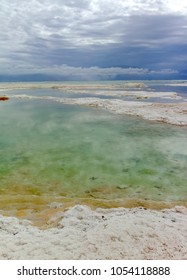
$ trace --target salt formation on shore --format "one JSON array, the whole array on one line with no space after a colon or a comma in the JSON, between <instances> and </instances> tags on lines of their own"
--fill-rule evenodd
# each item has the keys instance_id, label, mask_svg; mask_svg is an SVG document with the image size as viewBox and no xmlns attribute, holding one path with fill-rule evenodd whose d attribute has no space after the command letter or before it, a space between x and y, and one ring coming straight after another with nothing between
<instances>
[{"instance_id":1,"label":"salt formation on shore","mask_svg":"<svg viewBox=\"0 0 187 280\"><path fill-rule=\"evenodd\" d=\"M123 83L75 83L77 84L69 83L4 83L0 84L0 91L20 90L29 89L33 90L38 89L49 89L62 91L68 94L81 94L83 98L68 98L49 96L31 96L24 94L7 94L8 98L46 99L66 104L71 104L94 107L105 109L121 115L130 115L140 117L149 120L163 122L176 125L185 126L187 125L187 114L186 103L181 96L179 96L174 92L157 92L150 89L146 90L147 86L141 82L125 82ZM148 102L143 100L151 98L156 98L160 100L159 102ZM94 97L84 97L84 94L90 94ZM107 98L98 98L99 95L109 97ZM131 100L122 100L121 98L131 98ZM162 102L164 99L169 101L165 102ZM173 102L169 102L170 99Z\"/></svg>"},{"instance_id":2,"label":"salt formation on shore","mask_svg":"<svg viewBox=\"0 0 187 280\"><path fill-rule=\"evenodd\" d=\"M186 102L174 103L155 103L149 102L129 101L125 101L118 99L112 99L90 98L66 98L46 96L40 97L25 95L12 95L11 98L32 99L38 99L49 100L65 104L70 104L86 106L100 108L105 109L118 114L123 115L130 115L140 117L149 120L162 122L182 126L187 126L187 115Z\"/></svg>"},{"instance_id":3,"label":"salt formation on shore","mask_svg":"<svg viewBox=\"0 0 187 280\"><path fill-rule=\"evenodd\" d=\"M131 89L139 89L147 87L144 83L140 82L136 82L114 83L106 83L102 84L98 83L61 83L41 82L30 83L28 82L13 82L11 83L0 83L0 91L5 90L26 89L49 89L70 90L94 90L103 89L108 90L112 89L113 90L126 89L130 88Z\"/></svg>"},{"instance_id":4,"label":"salt formation on shore","mask_svg":"<svg viewBox=\"0 0 187 280\"><path fill-rule=\"evenodd\" d=\"M48 89L59 90L67 93L80 94L84 95L90 93L96 97L68 98L48 96L31 96L23 94L15 95L11 94L7 94L7 98L13 98L46 99L67 104L72 104L102 108L119 114L124 114L136 116L153 121L159 121L171 124L184 126L187 125L187 117L186 100L184 100L174 92L157 92L150 90L144 90L147 88L146 84L139 82L126 82L122 83L78 83L74 84L68 83L0 83L0 91L20 90L29 89L33 90L36 89ZM164 99L168 99L179 101L177 102L156 102L145 102L141 100L150 98L157 98L161 100ZM106 96L116 98L115 99L105 98L107 99L97 98L98 95ZM138 101L130 100L121 100L121 97L132 98Z\"/></svg>"},{"instance_id":5,"label":"salt formation on shore","mask_svg":"<svg viewBox=\"0 0 187 280\"><path fill-rule=\"evenodd\" d=\"M145 119L153 121L158 121L177 125L186 126L187 124L187 114L186 103L182 102L183 103L157 103L145 102L125 101L117 99L110 100L93 98L82 98L76 99L64 98L60 99L55 97L56 101L68 104L84 105L92 107L99 107L116 113L121 115L125 115L125 114L144 118Z\"/></svg>"},{"instance_id":6,"label":"salt formation on shore","mask_svg":"<svg viewBox=\"0 0 187 280\"><path fill-rule=\"evenodd\" d=\"M156 211L152 210L146 210L142 208L137 208L127 209L123 208L109 209L97 209L95 212L86 206L77 205L64 212L59 213L52 219L58 219L58 223L57 227L47 229L43 230L32 226L29 221L23 220L18 220L17 218L0 216L0 259L187 259L187 209L179 206L169 210Z\"/></svg>"}]
</instances>

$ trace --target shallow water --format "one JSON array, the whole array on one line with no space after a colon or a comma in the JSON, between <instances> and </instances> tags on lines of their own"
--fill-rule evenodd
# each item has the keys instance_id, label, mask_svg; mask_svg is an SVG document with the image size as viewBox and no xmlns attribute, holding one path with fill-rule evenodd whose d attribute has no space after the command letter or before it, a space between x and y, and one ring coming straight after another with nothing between
<instances>
[{"instance_id":1,"label":"shallow water","mask_svg":"<svg viewBox=\"0 0 187 280\"><path fill-rule=\"evenodd\" d=\"M0 191L2 208L29 208L45 199L49 203L57 200L66 201L72 204L86 201L91 204L100 206L105 205L131 206L146 205L151 208L154 204L159 203L160 208L163 203L174 204L186 204L187 198L186 184L187 156L187 132L185 128L171 126L166 124L159 124L130 117L120 117L101 110L60 104L51 101L37 100L11 100L0 103Z\"/></svg>"}]
</instances>

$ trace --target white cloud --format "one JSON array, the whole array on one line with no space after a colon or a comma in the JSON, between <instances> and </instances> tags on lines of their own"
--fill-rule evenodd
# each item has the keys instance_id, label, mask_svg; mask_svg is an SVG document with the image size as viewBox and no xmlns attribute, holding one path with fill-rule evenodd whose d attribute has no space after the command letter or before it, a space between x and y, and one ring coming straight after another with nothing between
<instances>
[{"instance_id":1,"label":"white cloud","mask_svg":"<svg viewBox=\"0 0 187 280\"><path fill-rule=\"evenodd\" d=\"M187 4L179 0L176 1L172 0L125 0L115 0L117 1L109 0L79 0L75 1L61 0L47 0L43 1L39 0L32 0L28 1L22 0L1 0L1 8L0 12L1 24L2 27L0 33L4 36L9 36L9 40L20 48L23 42L29 38L41 37L42 39L50 38L50 36L55 34L63 37L63 39L76 46L81 45L101 44L101 45L119 41L122 31L120 26L122 22L126 21L126 17L131 15L152 14L156 14L154 15L177 13L178 14L187 12ZM123 26L125 29L125 24Z\"/></svg>"},{"instance_id":2,"label":"white cloud","mask_svg":"<svg viewBox=\"0 0 187 280\"><path fill-rule=\"evenodd\" d=\"M184 0L167 0L165 1L166 9L167 9L168 7L169 11L176 13L186 14L187 12L187 2Z\"/></svg>"},{"instance_id":3,"label":"white cloud","mask_svg":"<svg viewBox=\"0 0 187 280\"><path fill-rule=\"evenodd\" d=\"M27 66L27 71L25 71L25 65L17 65L16 67L9 69L10 68L4 69L7 75L11 74L13 69L14 74L28 75L34 73L40 74L44 74L48 76L58 76L59 78L72 80L76 79L81 80L101 80L116 79L119 75L125 77L133 76L140 77L152 75L161 75L159 76L166 75L177 74L178 72L177 70L169 69L164 69L155 71L144 68L139 68L127 67L129 68L113 67L104 68L96 67L74 67L66 65L55 65L52 67L31 67Z\"/></svg>"}]
</instances>

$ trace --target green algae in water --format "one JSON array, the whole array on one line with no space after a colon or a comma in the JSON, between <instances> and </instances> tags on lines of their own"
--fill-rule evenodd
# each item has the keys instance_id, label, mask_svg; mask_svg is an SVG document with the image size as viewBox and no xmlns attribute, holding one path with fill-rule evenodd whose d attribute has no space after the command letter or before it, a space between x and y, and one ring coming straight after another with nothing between
<instances>
[{"instance_id":1,"label":"green algae in water","mask_svg":"<svg viewBox=\"0 0 187 280\"><path fill-rule=\"evenodd\" d=\"M153 123L127 116L122 117L111 114L101 110L60 104L51 102L30 100L26 101L15 101L11 100L5 104L0 104L0 194L48 196L53 201L55 197L78 198L87 198L111 200L122 199L161 201L186 201L187 143L186 145L187 131L183 128Z\"/></svg>"}]
</instances>

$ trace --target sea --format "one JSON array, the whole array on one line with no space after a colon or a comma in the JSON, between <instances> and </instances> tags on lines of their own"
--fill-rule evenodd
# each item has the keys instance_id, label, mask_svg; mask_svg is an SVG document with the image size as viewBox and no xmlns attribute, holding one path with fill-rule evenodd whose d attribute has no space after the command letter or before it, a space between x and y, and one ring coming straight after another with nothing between
<instances>
[{"instance_id":1,"label":"sea","mask_svg":"<svg viewBox=\"0 0 187 280\"><path fill-rule=\"evenodd\" d=\"M9 100L0 102L0 211L2 212L8 209L11 213L27 209L34 209L38 205L45 207L56 201L66 205L86 204L92 207L140 207L158 209L180 205L187 206L187 128L144 120L137 117L117 115L98 108L91 108L75 105L67 105L50 100L40 99L27 99L11 98L11 95L45 96L73 98L88 97L95 97L93 90L88 88L86 93L75 93L53 88L30 88L22 89L13 89L2 92L10 96ZM182 97L182 102L187 100L187 88L184 81L140 81L146 85L145 90L158 92L163 91L175 92ZM122 84L125 82L108 81L106 82L94 82L99 85ZM151 98L150 102L174 102L167 99ZM96 98L115 98L110 95L106 96L106 89L104 94L100 93ZM129 100L129 97L119 97L124 100Z\"/></svg>"}]
</instances>

